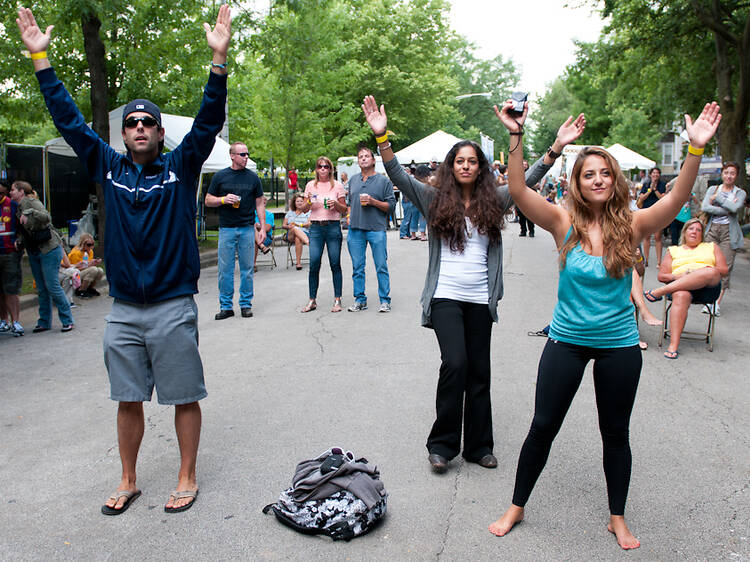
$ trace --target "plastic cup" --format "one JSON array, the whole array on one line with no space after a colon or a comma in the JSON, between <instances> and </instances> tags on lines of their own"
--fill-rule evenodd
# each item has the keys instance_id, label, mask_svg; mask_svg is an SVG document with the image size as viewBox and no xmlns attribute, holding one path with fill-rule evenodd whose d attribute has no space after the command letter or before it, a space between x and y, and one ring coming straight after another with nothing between
<instances>
[{"instance_id":1,"label":"plastic cup","mask_svg":"<svg viewBox=\"0 0 750 562\"><path fill-rule=\"evenodd\" d=\"M237 196L237 201L232 205L234 209L235 208L239 208L241 200L241 196Z\"/></svg>"}]
</instances>

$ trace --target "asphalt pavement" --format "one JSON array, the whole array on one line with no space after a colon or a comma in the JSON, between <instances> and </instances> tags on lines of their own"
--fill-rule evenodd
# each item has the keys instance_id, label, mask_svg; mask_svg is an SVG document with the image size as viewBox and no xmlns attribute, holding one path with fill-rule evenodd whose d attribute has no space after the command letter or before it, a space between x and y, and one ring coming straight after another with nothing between
<instances>
[{"instance_id":1,"label":"asphalt pavement","mask_svg":"<svg viewBox=\"0 0 750 562\"><path fill-rule=\"evenodd\" d=\"M494 438L499 467L491 471L455 458L446 475L431 474L424 442L434 417L434 396L440 357L434 333L419 326L419 301L427 260L427 244L388 236L393 312L377 313L377 282L369 253L367 271L368 311L330 313L333 296L330 270L324 258L317 312L299 314L307 299L307 270L285 269L285 247L275 249L280 268L261 267L255 278L254 318L212 319L218 308L216 266L203 269L198 294L200 345L209 397L202 401L203 425L198 463L200 494L193 508L181 514L165 514L162 508L175 484L179 458L171 407L146 403L146 429L138 465L138 484L144 493L124 515L103 517L99 507L118 484L120 471L115 425L116 403L109 400L101 343L110 297L93 298L74 310L76 329L63 335L56 315L52 332L31 335L37 311L24 309L22 321L29 333L23 338L1 337L0 397L0 560L593 560L750 560L750 388L748 384L750 276L748 254L740 254L716 329L715 351L708 352L703 342L683 340L678 360L666 360L657 346L659 329L642 325L642 337L649 343L631 425L633 468L626 519L643 546L626 554L607 531L608 509L590 366L527 508L525 521L501 539L486 530L510 503L518 453L532 417L537 362L546 339L527 335L546 326L556 298L556 253L551 235L537 231L537 238L519 238L517 224L505 230L505 290L492 340ZM344 446L378 466L389 495L387 519L374 532L347 543L297 534L260 510L290 484L296 463L316 455L331 446ZM342 251L345 307L352 303L351 262L345 247ZM707 318L694 306L687 325L701 328ZM647 269L646 288L655 284L655 267ZM652 311L661 315L661 304L651 304Z\"/></svg>"}]
</instances>

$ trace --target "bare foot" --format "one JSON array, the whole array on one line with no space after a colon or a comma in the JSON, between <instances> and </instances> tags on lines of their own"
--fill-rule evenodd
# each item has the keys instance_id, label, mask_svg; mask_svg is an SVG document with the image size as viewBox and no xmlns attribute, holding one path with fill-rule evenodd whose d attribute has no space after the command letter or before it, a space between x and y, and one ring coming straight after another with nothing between
<instances>
[{"instance_id":1,"label":"bare foot","mask_svg":"<svg viewBox=\"0 0 750 562\"><path fill-rule=\"evenodd\" d=\"M641 319L649 325L654 326L662 325L663 321L658 318L651 313L646 307L642 307L640 310Z\"/></svg>"},{"instance_id":2,"label":"bare foot","mask_svg":"<svg viewBox=\"0 0 750 562\"><path fill-rule=\"evenodd\" d=\"M489 531L496 536L504 536L518 523L522 521L524 517L524 508L512 504L502 517L489 526Z\"/></svg>"},{"instance_id":3,"label":"bare foot","mask_svg":"<svg viewBox=\"0 0 750 562\"><path fill-rule=\"evenodd\" d=\"M615 534L618 543L622 549L626 550L638 548L640 544L639 540L631 533L624 520L624 516L616 516L612 515L607 528L609 532Z\"/></svg>"}]
</instances>

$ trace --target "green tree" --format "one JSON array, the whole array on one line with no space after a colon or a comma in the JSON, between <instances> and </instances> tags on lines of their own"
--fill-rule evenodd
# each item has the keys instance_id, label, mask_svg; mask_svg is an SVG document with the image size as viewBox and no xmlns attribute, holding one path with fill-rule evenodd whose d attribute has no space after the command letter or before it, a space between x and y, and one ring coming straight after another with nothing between
<instances>
[{"instance_id":1,"label":"green tree","mask_svg":"<svg viewBox=\"0 0 750 562\"><path fill-rule=\"evenodd\" d=\"M452 73L457 77L460 94L487 93L488 96L476 96L457 100L457 106L460 116L455 125L447 126L447 132L479 142L481 132L495 140L495 157L508 146L510 138L506 129L495 116L492 106L501 103L508 98L519 82L519 73L513 61L507 60L501 55L489 60L478 59L473 52L474 46L461 37L454 40Z\"/></svg>"},{"instance_id":2,"label":"green tree","mask_svg":"<svg viewBox=\"0 0 750 562\"><path fill-rule=\"evenodd\" d=\"M609 28L623 30L623 54L642 46L647 57L640 59L645 73L649 72L662 83L661 91L647 92L646 96L656 107L660 102L671 104L674 118L685 112L696 114L703 102L715 97L720 104L723 117L718 136L719 148L723 158L743 162L748 150L748 117L750 113L750 4L745 0L663 0L659 1L629 0L605 0L602 15L612 17ZM743 166L740 183L746 180Z\"/></svg>"},{"instance_id":3,"label":"green tree","mask_svg":"<svg viewBox=\"0 0 750 562\"><path fill-rule=\"evenodd\" d=\"M531 149L534 154L541 155L554 143L559 127L571 115L577 116L582 111L580 102L570 91L562 78L558 78L549 85L543 98L539 101L538 110L533 113L536 125L533 132L531 143Z\"/></svg>"},{"instance_id":4,"label":"green tree","mask_svg":"<svg viewBox=\"0 0 750 562\"><path fill-rule=\"evenodd\" d=\"M650 123L646 114L638 109L621 107L614 110L611 116L612 122L608 135L603 144L607 146L619 143L653 160L658 161L657 144L661 136L659 128Z\"/></svg>"}]
</instances>

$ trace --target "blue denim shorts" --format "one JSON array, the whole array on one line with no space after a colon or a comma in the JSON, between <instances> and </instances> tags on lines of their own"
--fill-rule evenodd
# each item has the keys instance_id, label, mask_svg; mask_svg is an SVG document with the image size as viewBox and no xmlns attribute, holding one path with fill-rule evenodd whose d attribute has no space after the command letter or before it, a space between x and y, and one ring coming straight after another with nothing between
<instances>
[{"instance_id":1,"label":"blue denim shorts","mask_svg":"<svg viewBox=\"0 0 750 562\"><path fill-rule=\"evenodd\" d=\"M197 307L191 294L152 304L137 304L116 300L108 317L103 342L105 364L107 368L111 387L110 398L115 401L128 402L150 401L154 387L156 387L158 403L167 405L192 403L207 396L204 380L202 363L198 350Z\"/></svg>"}]
</instances>

